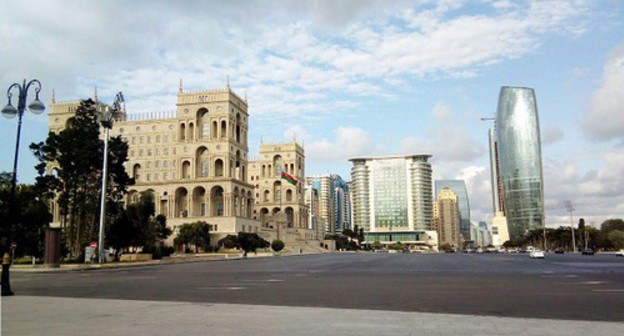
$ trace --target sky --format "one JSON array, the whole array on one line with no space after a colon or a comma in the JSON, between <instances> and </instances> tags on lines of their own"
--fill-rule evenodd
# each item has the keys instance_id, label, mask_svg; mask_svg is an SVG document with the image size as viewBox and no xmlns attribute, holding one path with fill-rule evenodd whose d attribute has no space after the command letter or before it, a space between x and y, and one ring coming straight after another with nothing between
<instances>
[{"instance_id":1,"label":"sky","mask_svg":"<svg viewBox=\"0 0 624 336\"><path fill-rule=\"evenodd\" d=\"M464 179L467 183L473 222L491 219L491 194L487 131L492 124L479 119L495 115L500 86L526 86L536 89L541 131L547 225L554 227L571 223L563 202L571 199L576 207L574 223L579 216L596 225L609 218L624 218L624 21L624 2L617 0L535 0L519 1L489 0L463 1L459 0L225 1L0 1L0 91L23 79L39 78L43 86L40 98L47 104L54 88L57 101L91 97L96 85L100 100L112 102L115 92L124 91L128 113L174 111L180 78L188 90L224 88L227 75L234 91L248 97L250 117L250 157L257 153L258 143L296 140L305 145L307 174L332 172L350 181L350 156L432 153L434 179ZM48 117L25 112L21 141L18 180L27 183L34 182L36 161L27 148L30 143L46 140ZM0 118L0 171L12 170L17 120ZM3 93L0 106L8 101Z\"/></svg>"}]
</instances>

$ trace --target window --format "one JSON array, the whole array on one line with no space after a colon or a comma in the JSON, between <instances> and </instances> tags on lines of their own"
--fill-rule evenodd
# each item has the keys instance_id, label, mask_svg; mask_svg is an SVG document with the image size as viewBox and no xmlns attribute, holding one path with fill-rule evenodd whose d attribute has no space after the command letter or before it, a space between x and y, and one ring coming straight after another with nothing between
<instances>
[{"instance_id":1,"label":"window","mask_svg":"<svg viewBox=\"0 0 624 336\"><path fill-rule=\"evenodd\" d=\"M169 149L168 148L164 148L163 151L163 155L168 155Z\"/></svg>"},{"instance_id":2,"label":"window","mask_svg":"<svg viewBox=\"0 0 624 336\"><path fill-rule=\"evenodd\" d=\"M201 164L201 176L204 177L208 177L208 171L209 163L206 161L202 161Z\"/></svg>"},{"instance_id":3,"label":"window","mask_svg":"<svg viewBox=\"0 0 624 336\"><path fill-rule=\"evenodd\" d=\"M151 136L148 136L147 138L147 142L148 144L151 143Z\"/></svg>"},{"instance_id":4,"label":"window","mask_svg":"<svg viewBox=\"0 0 624 336\"><path fill-rule=\"evenodd\" d=\"M151 149L147 149L147 156L152 156L152 150Z\"/></svg>"},{"instance_id":5,"label":"window","mask_svg":"<svg viewBox=\"0 0 624 336\"><path fill-rule=\"evenodd\" d=\"M204 122L202 125L202 138L205 139L209 139L210 135L210 126L208 122Z\"/></svg>"},{"instance_id":6,"label":"window","mask_svg":"<svg viewBox=\"0 0 624 336\"><path fill-rule=\"evenodd\" d=\"M136 137L133 136L132 139L132 144L135 144L136 142Z\"/></svg>"},{"instance_id":7,"label":"window","mask_svg":"<svg viewBox=\"0 0 624 336\"><path fill-rule=\"evenodd\" d=\"M160 141L160 135L156 135L156 138L155 139L158 144Z\"/></svg>"},{"instance_id":8,"label":"window","mask_svg":"<svg viewBox=\"0 0 624 336\"><path fill-rule=\"evenodd\" d=\"M166 172L164 173L163 174L163 180L167 180L168 178L168 173Z\"/></svg>"},{"instance_id":9,"label":"window","mask_svg":"<svg viewBox=\"0 0 624 336\"><path fill-rule=\"evenodd\" d=\"M158 168L160 167L160 162L161 161L157 160L155 162L155 167Z\"/></svg>"},{"instance_id":10,"label":"window","mask_svg":"<svg viewBox=\"0 0 624 336\"><path fill-rule=\"evenodd\" d=\"M140 157L143 156L143 149L140 149L139 151L139 155Z\"/></svg>"},{"instance_id":11,"label":"window","mask_svg":"<svg viewBox=\"0 0 624 336\"><path fill-rule=\"evenodd\" d=\"M144 142L144 137L142 136L140 136L139 141L141 144Z\"/></svg>"}]
</instances>

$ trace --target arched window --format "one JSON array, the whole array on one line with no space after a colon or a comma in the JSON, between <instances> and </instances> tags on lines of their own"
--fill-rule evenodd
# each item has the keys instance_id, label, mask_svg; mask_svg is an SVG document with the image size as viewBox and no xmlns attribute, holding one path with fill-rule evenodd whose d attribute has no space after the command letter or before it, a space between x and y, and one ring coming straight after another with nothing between
<instances>
[{"instance_id":1,"label":"arched window","mask_svg":"<svg viewBox=\"0 0 624 336\"><path fill-rule=\"evenodd\" d=\"M223 138L227 136L227 123L224 119L222 122L221 120L221 130L220 137L222 137Z\"/></svg>"},{"instance_id":2,"label":"arched window","mask_svg":"<svg viewBox=\"0 0 624 336\"><path fill-rule=\"evenodd\" d=\"M222 160L221 159L217 159L215 162L215 176L220 177L222 177L224 173L224 165Z\"/></svg>"},{"instance_id":3,"label":"arched window","mask_svg":"<svg viewBox=\"0 0 624 336\"><path fill-rule=\"evenodd\" d=\"M185 124L181 124L180 127L179 139L182 141L186 140L185 139L186 128Z\"/></svg>"},{"instance_id":4,"label":"arched window","mask_svg":"<svg viewBox=\"0 0 624 336\"><path fill-rule=\"evenodd\" d=\"M264 193L263 201L265 202L269 202L269 196L270 192L267 190L265 190Z\"/></svg>"},{"instance_id":5,"label":"arched window","mask_svg":"<svg viewBox=\"0 0 624 336\"><path fill-rule=\"evenodd\" d=\"M210 135L210 127L208 122L204 122L202 125L202 138L205 139L209 139Z\"/></svg>"},{"instance_id":6,"label":"arched window","mask_svg":"<svg viewBox=\"0 0 624 336\"><path fill-rule=\"evenodd\" d=\"M292 190L290 189L289 188L286 192L286 200L287 202L292 201Z\"/></svg>"},{"instance_id":7,"label":"arched window","mask_svg":"<svg viewBox=\"0 0 624 336\"><path fill-rule=\"evenodd\" d=\"M209 169L209 162L207 161L202 161L201 164L201 176L204 177L208 177Z\"/></svg>"},{"instance_id":8,"label":"arched window","mask_svg":"<svg viewBox=\"0 0 624 336\"><path fill-rule=\"evenodd\" d=\"M212 130L211 134L213 139L216 138L217 138L218 124L218 122L217 121L213 121L212 124Z\"/></svg>"}]
</instances>

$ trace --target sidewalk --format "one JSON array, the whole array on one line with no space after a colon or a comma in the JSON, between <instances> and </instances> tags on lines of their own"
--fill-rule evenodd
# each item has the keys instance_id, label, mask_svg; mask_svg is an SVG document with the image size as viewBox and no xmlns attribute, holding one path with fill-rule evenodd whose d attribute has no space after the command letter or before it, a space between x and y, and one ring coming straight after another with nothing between
<instances>
[{"instance_id":1,"label":"sidewalk","mask_svg":"<svg viewBox=\"0 0 624 336\"><path fill-rule=\"evenodd\" d=\"M603 336L620 335L624 332L624 323L579 321L445 314L308 307L263 306L259 305L199 303L167 301L144 301L23 296L2 297L2 331L9 335L183 335L251 335L292 336L307 335L311 336L326 335L427 335L446 336L467 335L490 336L550 336L559 335L574 336L599 335Z\"/></svg>"},{"instance_id":2,"label":"sidewalk","mask_svg":"<svg viewBox=\"0 0 624 336\"><path fill-rule=\"evenodd\" d=\"M11 272L33 272L38 273L61 272L81 271L122 268L135 267L140 267L186 263L210 261L215 261L238 260L243 259L243 253L199 253L197 254L185 254L175 255L158 260L143 261L121 262L113 262L101 264L93 264L89 263L77 264L61 264L60 267L52 268L48 268L41 265L11 265ZM246 257L250 259L257 258L277 257L314 254L316 253L293 254L278 254L270 252L260 252L256 254L250 252Z\"/></svg>"}]
</instances>

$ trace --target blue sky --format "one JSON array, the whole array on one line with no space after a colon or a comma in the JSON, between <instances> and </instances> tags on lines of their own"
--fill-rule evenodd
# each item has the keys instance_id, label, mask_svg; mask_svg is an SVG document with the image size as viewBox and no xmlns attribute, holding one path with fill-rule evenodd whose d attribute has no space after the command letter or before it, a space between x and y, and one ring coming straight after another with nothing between
<instances>
[{"instance_id":1,"label":"blue sky","mask_svg":"<svg viewBox=\"0 0 624 336\"><path fill-rule=\"evenodd\" d=\"M272 143L295 138L306 145L307 173L333 172L349 179L348 156L367 155L432 153L435 178L464 178L467 183L474 221L488 219L491 209L486 124L479 117L494 116L500 85L528 86L536 89L542 133L547 220L551 226L569 223L562 202L569 199L577 203L577 214L596 224L607 218L624 216L624 33L624 2L614 1L493 1L256 1L204 2L144 1L128 2L63 1L0 3L0 56L0 89L24 78L39 78L44 85L42 98L47 103L54 88L58 100L90 97L96 84L101 100L112 100L113 93L124 90L129 113L173 110L179 78L187 89L223 88L227 74L235 91L248 95L250 106L250 150L252 157L261 138ZM45 140L48 118L27 113L24 120L19 175L21 182L33 182L35 160L26 148L31 142ZM4 118L0 124L0 170L11 170L16 122Z\"/></svg>"}]
</instances>

